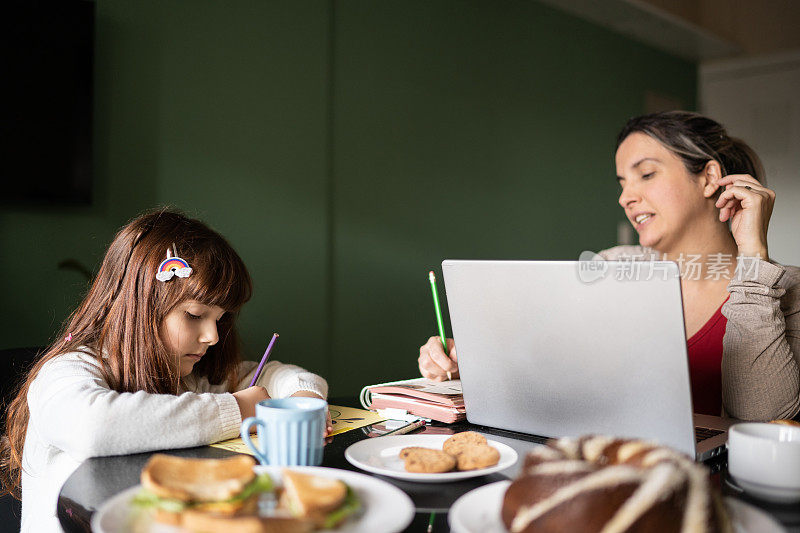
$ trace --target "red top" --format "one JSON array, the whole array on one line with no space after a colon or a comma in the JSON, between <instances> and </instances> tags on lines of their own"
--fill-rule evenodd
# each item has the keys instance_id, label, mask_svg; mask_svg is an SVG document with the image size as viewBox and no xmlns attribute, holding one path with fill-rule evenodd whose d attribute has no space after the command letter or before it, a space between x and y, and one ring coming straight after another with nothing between
<instances>
[{"instance_id":1,"label":"red top","mask_svg":"<svg viewBox=\"0 0 800 533\"><path fill-rule=\"evenodd\" d=\"M720 416L722 412L721 379L721 365L723 349L723 338L726 328L727 320L721 312L723 302L710 319L687 342L690 378L694 411L697 413Z\"/></svg>"}]
</instances>

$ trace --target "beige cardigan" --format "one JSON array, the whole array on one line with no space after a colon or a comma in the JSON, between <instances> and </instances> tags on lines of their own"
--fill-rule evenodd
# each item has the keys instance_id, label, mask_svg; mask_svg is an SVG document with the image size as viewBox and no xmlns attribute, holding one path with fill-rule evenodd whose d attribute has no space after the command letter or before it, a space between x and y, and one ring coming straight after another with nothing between
<instances>
[{"instance_id":1,"label":"beige cardigan","mask_svg":"<svg viewBox=\"0 0 800 533\"><path fill-rule=\"evenodd\" d=\"M766 420L795 417L800 409L800 268L759 260L748 278L731 280L728 285L730 297L722 308L722 314L728 319L723 341L722 376L722 401L724 410L729 416L746 420ZM606 260L638 258L643 260L658 259L659 253L654 250L638 246L618 246L598 253Z\"/></svg>"}]
</instances>

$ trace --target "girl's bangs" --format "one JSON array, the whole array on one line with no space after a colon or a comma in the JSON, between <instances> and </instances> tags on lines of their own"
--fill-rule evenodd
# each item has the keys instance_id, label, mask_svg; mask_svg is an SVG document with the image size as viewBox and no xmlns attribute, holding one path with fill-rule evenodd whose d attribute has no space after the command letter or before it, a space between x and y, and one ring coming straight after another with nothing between
<instances>
[{"instance_id":1,"label":"girl's bangs","mask_svg":"<svg viewBox=\"0 0 800 533\"><path fill-rule=\"evenodd\" d=\"M236 312L250 299L252 291L251 280L245 266L238 257L222 257L211 254L198 254L190 265L194 269L189 277L182 280L184 289L181 299L193 299L210 306L217 306L229 312Z\"/></svg>"},{"instance_id":2,"label":"girl's bangs","mask_svg":"<svg viewBox=\"0 0 800 533\"><path fill-rule=\"evenodd\" d=\"M239 269L229 264L227 265L220 265L216 268L201 268L186 279L187 297L198 301L210 306L217 306L229 312L236 312L250 299L252 290L249 275L244 268Z\"/></svg>"}]
</instances>

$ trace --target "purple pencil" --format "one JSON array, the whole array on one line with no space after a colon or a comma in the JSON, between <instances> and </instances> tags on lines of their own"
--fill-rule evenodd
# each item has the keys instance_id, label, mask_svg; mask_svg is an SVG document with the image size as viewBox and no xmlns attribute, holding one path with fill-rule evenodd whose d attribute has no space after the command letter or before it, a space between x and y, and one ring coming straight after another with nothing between
<instances>
[{"instance_id":1,"label":"purple pencil","mask_svg":"<svg viewBox=\"0 0 800 533\"><path fill-rule=\"evenodd\" d=\"M274 344L279 336L277 333L274 333L270 342L262 358L251 382L250 387L254 386L259 378L263 368L269 357Z\"/></svg>"}]
</instances>

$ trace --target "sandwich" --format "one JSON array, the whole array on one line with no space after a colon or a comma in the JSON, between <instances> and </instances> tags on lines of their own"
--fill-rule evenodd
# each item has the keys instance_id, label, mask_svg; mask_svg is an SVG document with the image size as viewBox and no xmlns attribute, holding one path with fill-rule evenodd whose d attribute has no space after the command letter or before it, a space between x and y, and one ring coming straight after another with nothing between
<instances>
[{"instance_id":1,"label":"sandwich","mask_svg":"<svg viewBox=\"0 0 800 533\"><path fill-rule=\"evenodd\" d=\"M257 514L259 497L265 493L274 493L274 484L268 474L256 475L253 469L255 462L251 456L239 455L224 459L189 459L156 453L147 463L141 473L142 490L134 497L133 504L138 508L150 511L155 521L180 527L190 531L203 532L221 531L242 533L283 532L310 532L310 523L290 517L262 517Z\"/></svg>"},{"instance_id":2,"label":"sandwich","mask_svg":"<svg viewBox=\"0 0 800 533\"><path fill-rule=\"evenodd\" d=\"M359 500L356 494L347 484L337 479L316 476L285 469L283 473L283 487L279 501L279 508L283 508L296 518L309 521L318 529L332 529L341 524L344 520L358 512L361 507Z\"/></svg>"}]
</instances>

